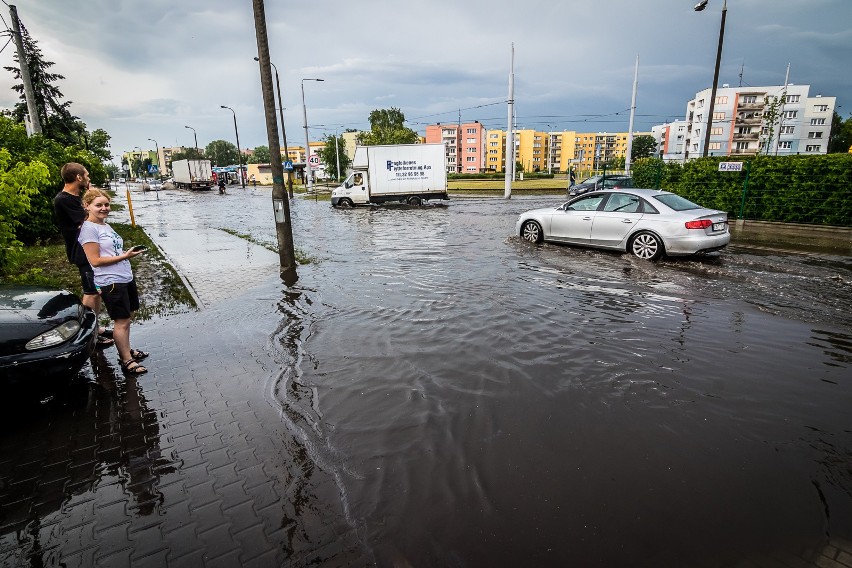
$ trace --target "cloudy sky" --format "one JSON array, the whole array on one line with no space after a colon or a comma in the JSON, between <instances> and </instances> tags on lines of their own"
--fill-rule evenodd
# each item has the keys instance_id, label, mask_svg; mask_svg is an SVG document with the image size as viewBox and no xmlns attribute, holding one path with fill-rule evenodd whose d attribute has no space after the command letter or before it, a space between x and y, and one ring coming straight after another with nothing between
<instances>
[{"instance_id":1,"label":"cloudy sky","mask_svg":"<svg viewBox=\"0 0 852 568\"><path fill-rule=\"evenodd\" d=\"M431 0L423 2L381 0L292 2L265 0L271 61L279 68L289 145L304 143L300 79L321 77L325 82L305 82L311 140L344 128L367 128L371 109L400 107L413 129L423 133L426 124L458 121L478 120L490 128L506 128L510 45L515 45L515 96L518 127L542 130L627 131L635 57L640 59L635 131L684 116L686 103L698 90L711 87L723 0L711 0L705 12L693 12L694 0ZM103 128L112 136L112 151L117 155L136 146L153 149L152 137L162 146L193 146L192 125L202 147L216 138L235 142L232 113L219 105L235 108L242 148L267 145L251 0L80 0L16 0L19 17L56 71L66 77L58 85L88 129ZM755 86L783 84L787 63L791 64L790 82L812 85L811 95L838 96L839 113L846 118L852 110L852 0L729 0L720 84ZM16 103L11 73L0 69L0 108ZM15 65L13 44L0 51L1 66ZM9 23L8 6L1 6L5 25Z\"/></svg>"}]
</instances>

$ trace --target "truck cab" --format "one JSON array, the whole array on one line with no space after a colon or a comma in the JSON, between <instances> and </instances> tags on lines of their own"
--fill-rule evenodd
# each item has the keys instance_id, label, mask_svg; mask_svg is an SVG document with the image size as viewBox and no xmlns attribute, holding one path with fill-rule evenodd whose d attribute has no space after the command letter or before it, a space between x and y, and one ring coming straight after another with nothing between
<instances>
[{"instance_id":1,"label":"truck cab","mask_svg":"<svg viewBox=\"0 0 852 568\"><path fill-rule=\"evenodd\" d=\"M369 202L368 181L368 171L353 171L342 184L333 190L331 198L331 206L349 206L366 204Z\"/></svg>"}]
</instances>

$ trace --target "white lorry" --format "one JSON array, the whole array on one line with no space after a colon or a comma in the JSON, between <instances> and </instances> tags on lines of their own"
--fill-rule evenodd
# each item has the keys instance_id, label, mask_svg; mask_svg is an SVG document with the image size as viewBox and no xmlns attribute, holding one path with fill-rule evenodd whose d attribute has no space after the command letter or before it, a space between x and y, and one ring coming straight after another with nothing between
<instances>
[{"instance_id":1,"label":"white lorry","mask_svg":"<svg viewBox=\"0 0 852 568\"><path fill-rule=\"evenodd\" d=\"M364 146L356 147L351 173L343 184L333 190L331 200L332 206L349 207L361 204L379 204L392 201L418 206L428 199L448 199L447 188L447 176L444 144L411 144Z\"/></svg>"},{"instance_id":2,"label":"white lorry","mask_svg":"<svg viewBox=\"0 0 852 568\"><path fill-rule=\"evenodd\" d=\"M180 189L203 190L209 190L213 188L212 170L210 160L191 159L173 161L171 165L175 186Z\"/></svg>"}]
</instances>

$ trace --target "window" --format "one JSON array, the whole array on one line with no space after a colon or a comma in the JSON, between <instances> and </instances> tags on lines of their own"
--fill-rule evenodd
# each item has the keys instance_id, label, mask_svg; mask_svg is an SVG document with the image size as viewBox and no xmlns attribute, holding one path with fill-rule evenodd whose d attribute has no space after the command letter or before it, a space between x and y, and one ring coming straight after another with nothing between
<instances>
[{"instance_id":1,"label":"window","mask_svg":"<svg viewBox=\"0 0 852 568\"><path fill-rule=\"evenodd\" d=\"M467 134L476 134L476 128L468 128L467 130Z\"/></svg>"},{"instance_id":2,"label":"window","mask_svg":"<svg viewBox=\"0 0 852 568\"><path fill-rule=\"evenodd\" d=\"M682 125L678 127L678 132L680 132L684 131L685 127Z\"/></svg>"},{"instance_id":3,"label":"window","mask_svg":"<svg viewBox=\"0 0 852 568\"><path fill-rule=\"evenodd\" d=\"M490 147L497 147L498 143L496 142L491 142L489 143Z\"/></svg>"},{"instance_id":4,"label":"window","mask_svg":"<svg viewBox=\"0 0 852 568\"><path fill-rule=\"evenodd\" d=\"M787 119L793 119L797 117L798 111L792 110L794 111L785 111L784 114L784 118Z\"/></svg>"},{"instance_id":5,"label":"window","mask_svg":"<svg viewBox=\"0 0 852 568\"><path fill-rule=\"evenodd\" d=\"M723 133L723 128L721 127L713 127L711 130L711 135L722 135Z\"/></svg>"},{"instance_id":6,"label":"window","mask_svg":"<svg viewBox=\"0 0 852 568\"><path fill-rule=\"evenodd\" d=\"M612 193L603 210L607 212L632 213L636 213L640 211L642 202L638 196L631 195L620 193Z\"/></svg>"},{"instance_id":7,"label":"window","mask_svg":"<svg viewBox=\"0 0 852 568\"><path fill-rule=\"evenodd\" d=\"M477 148L473 147L468 147L467 150L468 153L473 153L477 152Z\"/></svg>"},{"instance_id":8,"label":"window","mask_svg":"<svg viewBox=\"0 0 852 568\"><path fill-rule=\"evenodd\" d=\"M779 150L780 149L791 149L792 147L792 141L780 141L778 145Z\"/></svg>"},{"instance_id":9,"label":"window","mask_svg":"<svg viewBox=\"0 0 852 568\"><path fill-rule=\"evenodd\" d=\"M736 145L736 150L747 150L749 147L750 142L737 142Z\"/></svg>"},{"instance_id":10,"label":"window","mask_svg":"<svg viewBox=\"0 0 852 568\"><path fill-rule=\"evenodd\" d=\"M696 121L698 122L702 122L703 115L699 114L698 116L697 114Z\"/></svg>"},{"instance_id":11,"label":"window","mask_svg":"<svg viewBox=\"0 0 852 568\"><path fill-rule=\"evenodd\" d=\"M823 118L812 118L810 122L810 125L825 125L827 119Z\"/></svg>"},{"instance_id":12,"label":"window","mask_svg":"<svg viewBox=\"0 0 852 568\"><path fill-rule=\"evenodd\" d=\"M713 115L713 120L724 120L725 118L725 112L714 112Z\"/></svg>"},{"instance_id":13,"label":"window","mask_svg":"<svg viewBox=\"0 0 852 568\"><path fill-rule=\"evenodd\" d=\"M739 134L750 134L752 131L751 127L738 127L737 132Z\"/></svg>"},{"instance_id":14,"label":"window","mask_svg":"<svg viewBox=\"0 0 852 568\"><path fill-rule=\"evenodd\" d=\"M755 104L757 101L757 96L755 95L744 95L742 99L743 104Z\"/></svg>"},{"instance_id":15,"label":"window","mask_svg":"<svg viewBox=\"0 0 852 568\"><path fill-rule=\"evenodd\" d=\"M779 130L779 134L794 134L795 127L793 126L781 126Z\"/></svg>"},{"instance_id":16,"label":"window","mask_svg":"<svg viewBox=\"0 0 852 568\"><path fill-rule=\"evenodd\" d=\"M466 161L469 162L474 162L476 161L476 157L474 156L468 156L467 158L466 156Z\"/></svg>"},{"instance_id":17,"label":"window","mask_svg":"<svg viewBox=\"0 0 852 568\"><path fill-rule=\"evenodd\" d=\"M491 138L499 138L500 136L500 134L498 133L492 133L488 136Z\"/></svg>"},{"instance_id":18,"label":"window","mask_svg":"<svg viewBox=\"0 0 852 568\"><path fill-rule=\"evenodd\" d=\"M809 152L818 152L822 149L820 145L807 145L806 147L806 151Z\"/></svg>"},{"instance_id":19,"label":"window","mask_svg":"<svg viewBox=\"0 0 852 568\"><path fill-rule=\"evenodd\" d=\"M815 110L818 112L824 112L828 111L829 105L815 105Z\"/></svg>"},{"instance_id":20,"label":"window","mask_svg":"<svg viewBox=\"0 0 852 568\"><path fill-rule=\"evenodd\" d=\"M721 142L711 142L708 147L709 150L721 150Z\"/></svg>"},{"instance_id":21,"label":"window","mask_svg":"<svg viewBox=\"0 0 852 568\"><path fill-rule=\"evenodd\" d=\"M811 139L821 139L823 133L821 132L816 132L812 131L808 133L808 138Z\"/></svg>"},{"instance_id":22,"label":"window","mask_svg":"<svg viewBox=\"0 0 852 568\"><path fill-rule=\"evenodd\" d=\"M715 104L719 105L720 104L727 104L728 102L728 97L726 96L717 96L715 100Z\"/></svg>"},{"instance_id":23,"label":"window","mask_svg":"<svg viewBox=\"0 0 852 568\"><path fill-rule=\"evenodd\" d=\"M703 108L704 104L704 99L702 99L698 101L697 108Z\"/></svg>"},{"instance_id":24,"label":"window","mask_svg":"<svg viewBox=\"0 0 852 568\"><path fill-rule=\"evenodd\" d=\"M786 95L786 99L785 102L788 103L798 103L800 99L800 95Z\"/></svg>"},{"instance_id":25,"label":"window","mask_svg":"<svg viewBox=\"0 0 852 568\"><path fill-rule=\"evenodd\" d=\"M475 144L477 141L477 139L475 138L467 138L466 141L469 144Z\"/></svg>"},{"instance_id":26,"label":"window","mask_svg":"<svg viewBox=\"0 0 852 568\"><path fill-rule=\"evenodd\" d=\"M444 129L442 132L444 136L455 136L456 132L455 129Z\"/></svg>"}]
</instances>

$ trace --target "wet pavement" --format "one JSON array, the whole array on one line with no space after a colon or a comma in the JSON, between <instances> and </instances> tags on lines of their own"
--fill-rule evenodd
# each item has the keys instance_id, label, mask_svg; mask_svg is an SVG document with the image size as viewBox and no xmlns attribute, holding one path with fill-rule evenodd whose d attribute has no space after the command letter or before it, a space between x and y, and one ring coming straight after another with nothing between
<instances>
[{"instance_id":1,"label":"wet pavement","mask_svg":"<svg viewBox=\"0 0 852 568\"><path fill-rule=\"evenodd\" d=\"M510 235L516 215L550 200L456 200L447 207L330 210L327 203L293 202L295 244L319 261L300 268L297 286L286 288L277 278L277 255L224 229L270 244L274 241L268 190L234 189L227 194L176 192L133 196L137 220L188 280L205 309L133 325L133 344L152 352L147 376L123 379L111 349L97 357L85 384L44 406L4 409L0 451L0 565L95 566L504 566L531 565L622 566L852 566L852 386L849 381L852 358L852 270L849 257L736 246L713 258L644 263L623 255L520 242Z\"/></svg>"}]
</instances>

